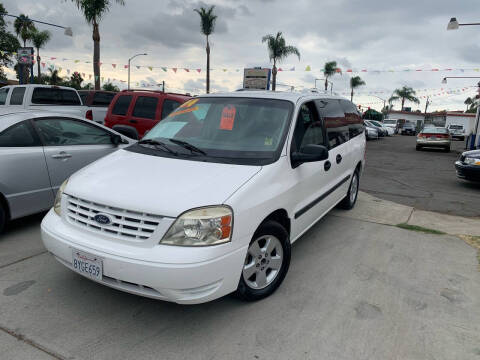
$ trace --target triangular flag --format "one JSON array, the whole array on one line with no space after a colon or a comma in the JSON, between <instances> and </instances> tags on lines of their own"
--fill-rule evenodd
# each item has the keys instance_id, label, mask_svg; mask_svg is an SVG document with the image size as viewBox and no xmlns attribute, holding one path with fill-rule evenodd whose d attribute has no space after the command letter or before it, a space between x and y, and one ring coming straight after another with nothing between
<instances>
[{"instance_id":1,"label":"triangular flag","mask_svg":"<svg viewBox=\"0 0 480 360\"><path fill-rule=\"evenodd\" d=\"M67 74L70 74L70 69L67 69Z\"/></svg>"},{"instance_id":2,"label":"triangular flag","mask_svg":"<svg viewBox=\"0 0 480 360\"><path fill-rule=\"evenodd\" d=\"M139 69L140 69L140 66L137 65L136 68Z\"/></svg>"},{"instance_id":3,"label":"triangular flag","mask_svg":"<svg viewBox=\"0 0 480 360\"><path fill-rule=\"evenodd\" d=\"M236 72L239 72L240 70L241 69L236 69Z\"/></svg>"},{"instance_id":4,"label":"triangular flag","mask_svg":"<svg viewBox=\"0 0 480 360\"><path fill-rule=\"evenodd\" d=\"M305 71L311 71L311 69L310 65L307 65L305 69Z\"/></svg>"},{"instance_id":5,"label":"triangular flag","mask_svg":"<svg viewBox=\"0 0 480 360\"><path fill-rule=\"evenodd\" d=\"M226 72L227 70L228 69L223 69L223 72Z\"/></svg>"},{"instance_id":6,"label":"triangular flag","mask_svg":"<svg viewBox=\"0 0 480 360\"><path fill-rule=\"evenodd\" d=\"M191 71L187 68L185 68L183 69L187 72Z\"/></svg>"},{"instance_id":7,"label":"triangular flag","mask_svg":"<svg viewBox=\"0 0 480 360\"><path fill-rule=\"evenodd\" d=\"M85 78L85 73L82 73L82 77Z\"/></svg>"},{"instance_id":8,"label":"triangular flag","mask_svg":"<svg viewBox=\"0 0 480 360\"><path fill-rule=\"evenodd\" d=\"M55 57L51 57L50 60L55 60L57 58Z\"/></svg>"},{"instance_id":9,"label":"triangular flag","mask_svg":"<svg viewBox=\"0 0 480 360\"><path fill-rule=\"evenodd\" d=\"M99 67L101 67L103 63L102 62L98 62Z\"/></svg>"},{"instance_id":10,"label":"triangular flag","mask_svg":"<svg viewBox=\"0 0 480 360\"><path fill-rule=\"evenodd\" d=\"M284 70L281 68L278 69L279 72Z\"/></svg>"},{"instance_id":11,"label":"triangular flag","mask_svg":"<svg viewBox=\"0 0 480 360\"><path fill-rule=\"evenodd\" d=\"M151 72L153 69L153 67L152 66L148 66L148 68Z\"/></svg>"},{"instance_id":12,"label":"triangular flag","mask_svg":"<svg viewBox=\"0 0 480 360\"><path fill-rule=\"evenodd\" d=\"M345 71L351 73L352 71L352 69L348 69Z\"/></svg>"},{"instance_id":13,"label":"triangular flag","mask_svg":"<svg viewBox=\"0 0 480 360\"><path fill-rule=\"evenodd\" d=\"M115 68L116 68L116 64L112 64L112 67Z\"/></svg>"},{"instance_id":14,"label":"triangular flag","mask_svg":"<svg viewBox=\"0 0 480 360\"><path fill-rule=\"evenodd\" d=\"M127 69L129 68L129 65L124 65L124 68Z\"/></svg>"},{"instance_id":15,"label":"triangular flag","mask_svg":"<svg viewBox=\"0 0 480 360\"><path fill-rule=\"evenodd\" d=\"M89 79L93 78L92 77L92 74L89 74Z\"/></svg>"},{"instance_id":16,"label":"triangular flag","mask_svg":"<svg viewBox=\"0 0 480 360\"><path fill-rule=\"evenodd\" d=\"M81 61L79 60L74 60L74 63L79 63Z\"/></svg>"},{"instance_id":17,"label":"triangular flag","mask_svg":"<svg viewBox=\"0 0 480 360\"><path fill-rule=\"evenodd\" d=\"M290 71L295 71L295 66L291 68Z\"/></svg>"},{"instance_id":18,"label":"triangular flag","mask_svg":"<svg viewBox=\"0 0 480 360\"><path fill-rule=\"evenodd\" d=\"M166 67L162 67L162 70L165 72L167 72L167 68Z\"/></svg>"},{"instance_id":19,"label":"triangular flag","mask_svg":"<svg viewBox=\"0 0 480 360\"><path fill-rule=\"evenodd\" d=\"M201 69L196 69L199 74L201 71Z\"/></svg>"},{"instance_id":20,"label":"triangular flag","mask_svg":"<svg viewBox=\"0 0 480 360\"><path fill-rule=\"evenodd\" d=\"M177 72L177 68L172 68L172 70L176 73Z\"/></svg>"},{"instance_id":21,"label":"triangular flag","mask_svg":"<svg viewBox=\"0 0 480 360\"><path fill-rule=\"evenodd\" d=\"M361 71L363 72L367 72L367 69L362 69Z\"/></svg>"},{"instance_id":22,"label":"triangular flag","mask_svg":"<svg viewBox=\"0 0 480 360\"><path fill-rule=\"evenodd\" d=\"M58 72L61 72L62 71L62 67L59 67L58 70Z\"/></svg>"},{"instance_id":23,"label":"triangular flag","mask_svg":"<svg viewBox=\"0 0 480 360\"><path fill-rule=\"evenodd\" d=\"M342 74L342 72L341 68L337 68L334 70L338 73Z\"/></svg>"}]
</instances>

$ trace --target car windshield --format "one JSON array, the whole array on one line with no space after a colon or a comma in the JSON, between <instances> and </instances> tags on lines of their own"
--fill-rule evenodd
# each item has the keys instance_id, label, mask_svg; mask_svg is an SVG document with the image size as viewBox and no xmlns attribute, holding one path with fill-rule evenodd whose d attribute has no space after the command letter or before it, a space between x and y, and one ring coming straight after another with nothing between
<instances>
[{"instance_id":1,"label":"car windshield","mask_svg":"<svg viewBox=\"0 0 480 360\"><path fill-rule=\"evenodd\" d=\"M235 163L262 164L274 162L281 151L293 108L293 104L289 101L269 99L260 99L236 97L203 97L187 101L149 131L142 141L149 140L155 140L166 144L180 155L190 156L194 160ZM164 151L160 151L162 155L173 156ZM193 156L194 151L187 151L193 148L198 149ZM158 147L154 151L159 152Z\"/></svg>"},{"instance_id":2,"label":"car windshield","mask_svg":"<svg viewBox=\"0 0 480 360\"><path fill-rule=\"evenodd\" d=\"M443 128L439 128L431 127L423 130L422 132L426 134L446 134L448 133L447 129Z\"/></svg>"},{"instance_id":3,"label":"car windshield","mask_svg":"<svg viewBox=\"0 0 480 360\"><path fill-rule=\"evenodd\" d=\"M404 128L414 128L414 125L409 123L405 123L407 124L404 124Z\"/></svg>"},{"instance_id":4,"label":"car windshield","mask_svg":"<svg viewBox=\"0 0 480 360\"><path fill-rule=\"evenodd\" d=\"M376 126L382 127L384 125L376 121L372 120L370 120L371 123Z\"/></svg>"}]
</instances>

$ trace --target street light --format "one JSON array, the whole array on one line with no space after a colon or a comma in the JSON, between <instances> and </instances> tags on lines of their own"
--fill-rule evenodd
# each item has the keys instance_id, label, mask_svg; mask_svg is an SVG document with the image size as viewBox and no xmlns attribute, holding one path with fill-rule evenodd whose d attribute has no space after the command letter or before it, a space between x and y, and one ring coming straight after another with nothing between
<instances>
[{"instance_id":1,"label":"street light","mask_svg":"<svg viewBox=\"0 0 480 360\"><path fill-rule=\"evenodd\" d=\"M447 26L447 30L458 30L460 26L471 26L480 25L480 23L468 23L460 24L456 18L451 18Z\"/></svg>"},{"instance_id":2,"label":"street light","mask_svg":"<svg viewBox=\"0 0 480 360\"><path fill-rule=\"evenodd\" d=\"M41 21L28 18L28 21L30 21L42 24L56 27L64 29L64 35L72 37L73 36L73 32L71 27L67 27L51 23L49 23ZM23 18L19 16L9 14L5 13L1 13L0 15L3 16L7 16L16 18L22 20Z\"/></svg>"},{"instance_id":3,"label":"street light","mask_svg":"<svg viewBox=\"0 0 480 360\"><path fill-rule=\"evenodd\" d=\"M476 76L471 77L451 76L449 77L444 77L442 80L442 84L447 84L447 79L453 78L464 79L476 79L480 78L479 76L475 77Z\"/></svg>"},{"instance_id":4,"label":"street light","mask_svg":"<svg viewBox=\"0 0 480 360\"><path fill-rule=\"evenodd\" d=\"M133 56L128 59L128 80L127 89L130 90L130 68L131 60L135 58L136 57L141 56L145 56L148 54L146 53L140 53Z\"/></svg>"}]
</instances>

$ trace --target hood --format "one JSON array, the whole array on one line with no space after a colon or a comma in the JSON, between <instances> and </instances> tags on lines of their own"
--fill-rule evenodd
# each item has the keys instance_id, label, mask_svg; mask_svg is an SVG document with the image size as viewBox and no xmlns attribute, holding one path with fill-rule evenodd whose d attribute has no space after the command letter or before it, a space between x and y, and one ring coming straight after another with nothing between
<instances>
[{"instance_id":1,"label":"hood","mask_svg":"<svg viewBox=\"0 0 480 360\"><path fill-rule=\"evenodd\" d=\"M478 150L473 150L467 151L462 153L463 156L467 156L476 158L480 158L480 149Z\"/></svg>"},{"instance_id":2,"label":"hood","mask_svg":"<svg viewBox=\"0 0 480 360\"><path fill-rule=\"evenodd\" d=\"M123 150L119 150L80 170L71 177L64 193L86 200L113 207L165 216L176 217L183 212L190 209L203 206L221 204L241 186L261 170L261 166L251 166L224 164L166 158L141 154Z\"/></svg>"}]
</instances>

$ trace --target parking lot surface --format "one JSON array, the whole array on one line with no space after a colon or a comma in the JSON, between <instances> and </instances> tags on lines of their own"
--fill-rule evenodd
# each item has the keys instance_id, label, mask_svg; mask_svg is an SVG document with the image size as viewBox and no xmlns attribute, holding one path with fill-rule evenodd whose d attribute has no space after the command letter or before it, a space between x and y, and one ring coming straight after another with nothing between
<instances>
[{"instance_id":1,"label":"parking lot surface","mask_svg":"<svg viewBox=\"0 0 480 360\"><path fill-rule=\"evenodd\" d=\"M50 254L43 252L38 233L38 218L29 218L24 225L13 228L0 239L0 254L11 249L15 242L19 243L18 251L24 251L14 261L3 258L0 270L0 349L10 349L9 353L0 352L0 359L37 359L329 359L470 359L480 358L480 274L474 250L456 237L417 233L389 226L329 215L310 230L293 245L290 271L281 287L273 296L255 303L244 303L230 296L202 305L182 306L127 294L99 285L76 274L57 263Z\"/></svg>"},{"instance_id":2,"label":"parking lot surface","mask_svg":"<svg viewBox=\"0 0 480 360\"><path fill-rule=\"evenodd\" d=\"M416 136L395 136L367 142L367 161L364 174L361 180L360 189L378 197L420 209L461 216L480 217L480 184L457 179L454 164L466 145L463 141L452 141L452 151L448 153L434 149L415 150Z\"/></svg>"}]
</instances>

